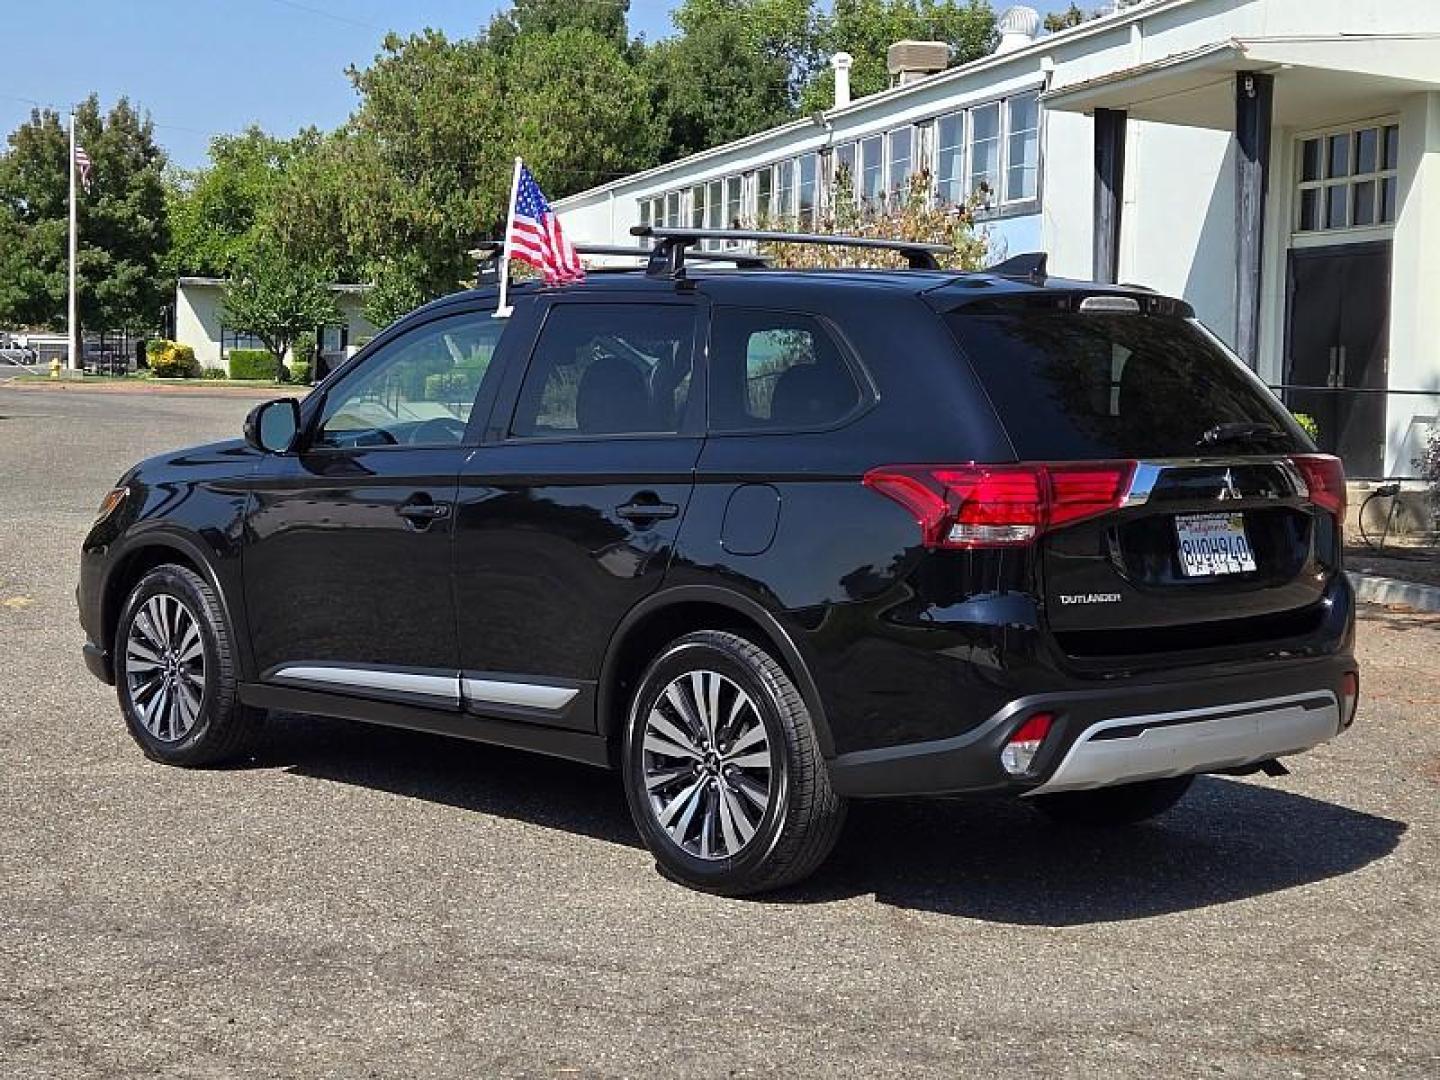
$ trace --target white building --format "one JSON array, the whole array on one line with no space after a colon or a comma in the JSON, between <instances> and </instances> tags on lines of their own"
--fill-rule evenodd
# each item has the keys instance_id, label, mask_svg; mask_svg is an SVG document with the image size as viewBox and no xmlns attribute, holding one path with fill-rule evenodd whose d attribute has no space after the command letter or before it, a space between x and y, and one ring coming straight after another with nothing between
<instances>
[{"instance_id":1,"label":"white building","mask_svg":"<svg viewBox=\"0 0 1440 1080\"><path fill-rule=\"evenodd\" d=\"M191 346L203 368L226 368L230 351L235 348L258 349L266 347L259 340L224 326L224 294L227 282L221 278L184 276L179 278L176 292L174 337L176 341ZM318 338L323 364L326 370L353 352L358 342L373 336L378 331L363 315L364 296L368 287L363 285L338 284L331 286L342 321L323 328Z\"/></svg>"},{"instance_id":2,"label":"white building","mask_svg":"<svg viewBox=\"0 0 1440 1080\"><path fill-rule=\"evenodd\" d=\"M893 89L833 109L561 200L556 205L569 237L595 243L626 243L630 226L644 222L714 226L771 215L803 220L832 197L835 170L849 165L859 197L882 198L922 167L930 172L937 197L959 202L983 183L992 201L983 218L996 257L1046 250L1052 275L1140 283L1182 297L1272 385L1282 387L1289 405L1318 419L1322 445L1344 454L1351 476L1407 476L1440 411L1440 3L1435 0L1142 0L1118 12L1056 35L1035 37L1039 19L1022 7L1002 16L1003 41L994 55L938 73L903 71Z\"/></svg>"}]
</instances>

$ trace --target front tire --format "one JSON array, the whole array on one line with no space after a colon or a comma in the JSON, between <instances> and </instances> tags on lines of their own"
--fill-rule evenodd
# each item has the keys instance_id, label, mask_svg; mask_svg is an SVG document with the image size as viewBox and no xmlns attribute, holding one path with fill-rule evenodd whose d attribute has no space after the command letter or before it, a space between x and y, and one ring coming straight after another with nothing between
<instances>
[{"instance_id":1,"label":"front tire","mask_svg":"<svg viewBox=\"0 0 1440 1080\"><path fill-rule=\"evenodd\" d=\"M201 576L179 564L162 564L145 575L130 593L119 618L115 640L116 692L131 735L148 757L164 763L185 766L209 765L238 757L251 750L258 737L263 714L239 702L233 637L217 594Z\"/></svg>"},{"instance_id":2,"label":"front tire","mask_svg":"<svg viewBox=\"0 0 1440 1080\"><path fill-rule=\"evenodd\" d=\"M1058 823L1103 827L1131 825L1153 818L1171 809L1189 790L1195 778L1188 775L1094 789L1037 796L1030 800L1037 809Z\"/></svg>"},{"instance_id":3,"label":"front tire","mask_svg":"<svg viewBox=\"0 0 1440 1080\"><path fill-rule=\"evenodd\" d=\"M753 894L795 883L812 873L832 851L845 817L845 803L833 792L808 709L791 679L767 651L729 631L701 631L677 639L650 665L634 696L626 730L623 767L625 791L635 825L664 874L692 888L725 895Z\"/></svg>"}]
</instances>

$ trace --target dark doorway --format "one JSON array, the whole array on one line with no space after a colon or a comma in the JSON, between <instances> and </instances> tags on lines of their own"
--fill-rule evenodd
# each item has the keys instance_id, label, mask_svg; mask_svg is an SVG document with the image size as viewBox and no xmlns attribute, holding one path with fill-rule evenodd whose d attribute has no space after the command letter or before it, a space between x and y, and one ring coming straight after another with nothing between
<instances>
[{"instance_id":1,"label":"dark doorway","mask_svg":"<svg viewBox=\"0 0 1440 1080\"><path fill-rule=\"evenodd\" d=\"M1289 270L1286 383L1293 387L1315 387L1288 391L1287 400L1293 411L1310 414L1319 424L1319 447L1344 459L1348 476L1381 478L1384 467L1386 399L1382 392L1387 386L1391 244L1382 242L1290 251Z\"/></svg>"}]
</instances>

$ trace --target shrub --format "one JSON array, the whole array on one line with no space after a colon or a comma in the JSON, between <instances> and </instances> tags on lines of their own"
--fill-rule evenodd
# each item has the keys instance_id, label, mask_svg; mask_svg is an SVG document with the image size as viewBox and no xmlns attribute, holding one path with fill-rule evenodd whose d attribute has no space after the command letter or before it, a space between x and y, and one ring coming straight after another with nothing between
<instances>
[{"instance_id":1,"label":"shrub","mask_svg":"<svg viewBox=\"0 0 1440 1080\"><path fill-rule=\"evenodd\" d=\"M273 355L266 349L232 349L229 354L229 377L235 380L251 380L272 381L277 377L276 365Z\"/></svg>"},{"instance_id":2,"label":"shrub","mask_svg":"<svg viewBox=\"0 0 1440 1080\"><path fill-rule=\"evenodd\" d=\"M145 346L145 366L149 367L154 359L165 352L173 343L167 339L158 338L156 339L147 339Z\"/></svg>"},{"instance_id":3,"label":"shrub","mask_svg":"<svg viewBox=\"0 0 1440 1080\"><path fill-rule=\"evenodd\" d=\"M424 380L424 389L423 400L433 402L455 402L473 398L478 383L469 372L461 369L427 375Z\"/></svg>"},{"instance_id":4,"label":"shrub","mask_svg":"<svg viewBox=\"0 0 1440 1080\"><path fill-rule=\"evenodd\" d=\"M147 361L151 370L156 377L165 378L198 378L202 372L192 347L172 341L160 340L155 342L147 343ZM152 350L151 344L160 346Z\"/></svg>"},{"instance_id":5,"label":"shrub","mask_svg":"<svg viewBox=\"0 0 1440 1080\"><path fill-rule=\"evenodd\" d=\"M297 384L308 385L311 380L311 364L308 362L295 362L290 365L290 371L291 381Z\"/></svg>"},{"instance_id":6,"label":"shrub","mask_svg":"<svg viewBox=\"0 0 1440 1080\"><path fill-rule=\"evenodd\" d=\"M292 345L292 364L312 364L314 360L317 346L316 335L312 332L305 331L299 334Z\"/></svg>"},{"instance_id":7,"label":"shrub","mask_svg":"<svg viewBox=\"0 0 1440 1080\"><path fill-rule=\"evenodd\" d=\"M201 378L205 380L226 380L229 376L224 368L216 367L206 367L201 374Z\"/></svg>"}]
</instances>

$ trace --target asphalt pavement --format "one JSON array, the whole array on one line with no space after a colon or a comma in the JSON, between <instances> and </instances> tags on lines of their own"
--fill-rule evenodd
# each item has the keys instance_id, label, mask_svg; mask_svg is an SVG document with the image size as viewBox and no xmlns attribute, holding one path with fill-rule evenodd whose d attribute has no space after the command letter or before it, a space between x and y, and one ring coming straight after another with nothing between
<instances>
[{"instance_id":1,"label":"asphalt pavement","mask_svg":"<svg viewBox=\"0 0 1440 1080\"><path fill-rule=\"evenodd\" d=\"M305 717L276 718L259 755L234 768L187 772L147 762L125 733L113 695L82 668L73 596L78 547L101 495L131 462L152 452L236 433L253 399L239 394L122 394L0 386L0 1077L960 1076L1440 1076L1440 619L1369 608L1360 628L1364 704L1351 734L1293 762L1283 780L1204 779L1181 806L1152 825L1109 833L1057 829L1018 803L968 800L858 804L832 861L804 887L760 901L708 898L663 881L638 844L615 778L583 767L438 738Z\"/></svg>"}]
</instances>

